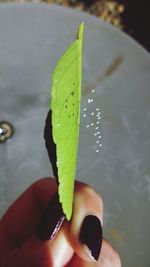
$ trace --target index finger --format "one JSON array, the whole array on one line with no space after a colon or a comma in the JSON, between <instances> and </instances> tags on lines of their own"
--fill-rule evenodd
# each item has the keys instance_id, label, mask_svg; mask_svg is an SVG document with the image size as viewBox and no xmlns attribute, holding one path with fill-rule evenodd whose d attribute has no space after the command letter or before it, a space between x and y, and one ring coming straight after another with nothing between
<instances>
[{"instance_id":1,"label":"index finger","mask_svg":"<svg viewBox=\"0 0 150 267\"><path fill-rule=\"evenodd\" d=\"M1 254L7 253L12 249L17 247L26 241L30 237L37 227L39 223L47 205L56 191L57 187L55 179L51 178L43 178L31 185L12 205L4 215L0 222L0 250Z\"/></svg>"}]
</instances>

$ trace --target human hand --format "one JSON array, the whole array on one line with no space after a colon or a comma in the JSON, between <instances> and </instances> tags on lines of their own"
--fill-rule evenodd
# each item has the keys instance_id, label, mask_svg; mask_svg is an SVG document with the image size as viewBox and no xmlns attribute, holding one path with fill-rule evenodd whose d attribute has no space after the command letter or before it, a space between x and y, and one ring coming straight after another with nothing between
<instances>
[{"instance_id":1,"label":"human hand","mask_svg":"<svg viewBox=\"0 0 150 267\"><path fill-rule=\"evenodd\" d=\"M32 185L14 202L0 221L0 267L79 267L120 267L121 265L119 256L111 246L105 239L102 239L102 232L101 223L103 223L103 205L102 200L98 194L90 187L80 182L75 182L75 189L73 213L71 221L69 222L65 220L55 192L57 191L57 186L55 180L51 178L43 178ZM48 211L45 212L46 206Z\"/></svg>"}]
</instances>

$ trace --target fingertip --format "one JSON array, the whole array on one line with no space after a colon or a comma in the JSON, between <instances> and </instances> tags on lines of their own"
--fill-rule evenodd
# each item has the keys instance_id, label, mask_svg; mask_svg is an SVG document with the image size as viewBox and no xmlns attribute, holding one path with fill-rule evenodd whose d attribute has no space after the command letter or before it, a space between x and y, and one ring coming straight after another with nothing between
<instances>
[{"instance_id":1,"label":"fingertip","mask_svg":"<svg viewBox=\"0 0 150 267\"><path fill-rule=\"evenodd\" d=\"M77 255L86 261L92 262L97 261L100 253L102 240L102 231L103 209L103 203L101 198L92 188L85 184L77 182L75 188L74 204L73 215L70 225L70 238L74 249Z\"/></svg>"},{"instance_id":2,"label":"fingertip","mask_svg":"<svg viewBox=\"0 0 150 267\"><path fill-rule=\"evenodd\" d=\"M65 220L65 216L62 209L61 205L59 202L59 198L58 193L55 193L54 195L47 206L43 215L41 219L41 221L37 229L37 236L42 240L51 240L55 238Z\"/></svg>"},{"instance_id":3,"label":"fingertip","mask_svg":"<svg viewBox=\"0 0 150 267\"><path fill-rule=\"evenodd\" d=\"M91 213L96 215L100 218L102 225L103 223L103 200L101 196L96 192L94 188L93 188L87 184L79 181L78 180L75 184L75 188L74 205L74 212L78 212L78 216L81 211L82 208L82 213L86 214L90 214Z\"/></svg>"},{"instance_id":4,"label":"fingertip","mask_svg":"<svg viewBox=\"0 0 150 267\"><path fill-rule=\"evenodd\" d=\"M119 255L116 251L107 240L103 238L102 245L102 247L100 257L100 261L106 264L106 263L110 265L110 266L113 265L111 266L121 267L121 259Z\"/></svg>"}]
</instances>

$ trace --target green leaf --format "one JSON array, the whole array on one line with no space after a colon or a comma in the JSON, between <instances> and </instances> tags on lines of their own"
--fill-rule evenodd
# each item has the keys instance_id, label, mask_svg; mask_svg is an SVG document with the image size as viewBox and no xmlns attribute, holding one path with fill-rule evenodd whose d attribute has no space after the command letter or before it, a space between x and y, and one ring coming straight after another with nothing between
<instances>
[{"instance_id":1,"label":"green leaf","mask_svg":"<svg viewBox=\"0 0 150 267\"><path fill-rule=\"evenodd\" d=\"M56 145L56 155L57 161L56 163L58 171L58 186L59 200L62 205L63 212L68 220L70 220L72 213L73 196L74 188L74 181L75 177L77 156L78 148L79 130L80 120L80 107L81 89L82 67L82 45L83 39L84 23L82 23L79 28L77 39L73 42L59 61L54 71L52 78L52 92L51 99L52 121L52 130L53 140Z\"/></svg>"}]
</instances>

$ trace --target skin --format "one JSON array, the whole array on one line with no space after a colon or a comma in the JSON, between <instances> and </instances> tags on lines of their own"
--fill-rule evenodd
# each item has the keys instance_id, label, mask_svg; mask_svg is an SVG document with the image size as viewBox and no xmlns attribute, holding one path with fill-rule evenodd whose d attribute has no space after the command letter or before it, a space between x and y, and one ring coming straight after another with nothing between
<instances>
[{"instance_id":1,"label":"skin","mask_svg":"<svg viewBox=\"0 0 150 267\"><path fill-rule=\"evenodd\" d=\"M89 186L80 182L76 182L75 187L75 192L73 214L71 222L65 222L55 238L50 241L42 241L38 239L35 233L39 224L45 208L56 191L57 186L54 178L43 178L32 185L14 202L5 214L0 221L0 267L78 267L121 267L120 257L117 253L105 239L103 239L101 253L98 262L96 262L91 258L90 253L85 245L81 244L79 240L79 234L82 222L86 215L96 215L103 223L103 203L101 197Z\"/></svg>"}]
</instances>

